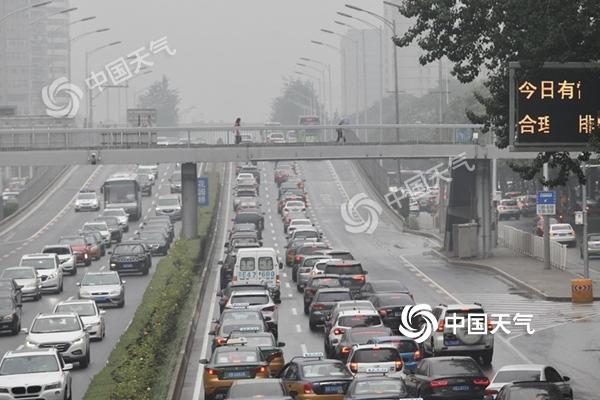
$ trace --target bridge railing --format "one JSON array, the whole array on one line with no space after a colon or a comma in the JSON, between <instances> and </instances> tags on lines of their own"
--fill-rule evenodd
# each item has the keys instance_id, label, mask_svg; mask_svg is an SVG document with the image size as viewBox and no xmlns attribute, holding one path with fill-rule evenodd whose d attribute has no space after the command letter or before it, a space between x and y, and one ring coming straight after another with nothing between
<instances>
[{"instance_id":1,"label":"bridge railing","mask_svg":"<svg viewBox=\"0 0 600 400\"><path fill-rule=\"evenodd\" d=\"M543 261L544 259L544 252L543 237L538 236L505 224L498 225L498 245L512 250L518 253ZM551 252L550 257L550 262L553 267L563 270L566 270L567 258L567 246L555 241L550 241L550 248Z\"/></svg>"},{"instance_id":2,"label":"bridge railing","mask_svg":"<svg viewBox=\"0 0 600 400\"><path fill-rule=\"evenodd\" d=\"M234 145L238 130L243 144L258 143L280 144L278 140L269 141L269 134L273 132L281 132L286 143L300 146L310 144L335 144L340 130L345 133L351 131L360 139L354 145L363 143L376 144L474 144L492 144L492 138L488 135L481 135L481 125L427 124L411 124L391 125L366 124L358 125L282 126L278 127L257 125L241 127L237 130L230 126L193 126L138 128L45 129L0 129L0 151L21 150L117 149L138 148L152 148L164 146L173 146L190 147L216 145Z\"/></svg>"}]
</instances>

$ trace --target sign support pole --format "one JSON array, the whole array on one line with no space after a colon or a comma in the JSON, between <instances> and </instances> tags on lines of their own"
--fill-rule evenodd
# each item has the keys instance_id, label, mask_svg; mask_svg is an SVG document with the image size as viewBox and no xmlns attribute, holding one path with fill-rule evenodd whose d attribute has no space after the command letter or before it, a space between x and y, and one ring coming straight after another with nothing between
<instances>
[{"instance_id":1,"label":"sign support pole","mask_svg":"<svg viewBox=\"0 0 600 400\"><path fill-rule=\"evenodd\" d=\"M544 255L544 269L548 270L551 269L550 250L550 243L549 230L550 224L549 222L550 216L545 214L544 219L543 229L544 233L543 235ZM545 180L549 180L549 168L548 163L545 163L543 167L543 175ZM543 189L547 191L549 189L546 185Z\"/></svg>"},{"instance_id":2,"label":"sign support pole","mask_svg":"<svg viewBox=\"0 0 600 400\"><path fill-rule=\"evenodd\" d=\"M589 265L588 242L588 233L587 218L588 214L587 209L587 166L583 164L582 168L586 182L582 186L582 200L583 222L583 234L581 246L583 251L584 273L584 279L589 279Z\"/></svg>"}]
</instances>

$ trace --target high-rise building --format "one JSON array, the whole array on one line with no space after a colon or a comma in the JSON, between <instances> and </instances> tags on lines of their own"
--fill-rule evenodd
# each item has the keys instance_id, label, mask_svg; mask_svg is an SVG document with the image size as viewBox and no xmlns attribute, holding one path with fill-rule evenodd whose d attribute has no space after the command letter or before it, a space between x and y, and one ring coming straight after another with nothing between
<instances>
[{"instance_id":1,"label":"high-rise building","mask_svg":"<svg viewBox=\"0 0 600 400\"><path fill-rule=\"evenodd\" d=\"M69 0L55 0L50 4L42 7L38 7L15 13L0 23L0 93L0 107L16 107L17 115L38 115L45 114L46 108L42 101L42 88L61 76L68 77L70 60L69 47L69 23L68 14L62 14L58 12L67 9ZM32 0L0 0L0 18L11 13L16 10L24 9L36 3Z\"/></svg>"}]
</instances>

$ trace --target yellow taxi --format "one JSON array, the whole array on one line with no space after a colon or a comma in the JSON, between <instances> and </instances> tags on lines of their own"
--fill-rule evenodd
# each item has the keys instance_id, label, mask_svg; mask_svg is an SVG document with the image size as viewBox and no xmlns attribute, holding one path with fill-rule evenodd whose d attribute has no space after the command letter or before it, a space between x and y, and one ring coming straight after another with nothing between
<instances>
[{"instance_id":1,"label":"yellow taxi","mask_svg":"<svg viewBox=\"0 0 600 400\"><path fill-rule=\"evenodd\" d=\"M272 333L268 332L247 332L235 331L230 334L225 345L229 345L229 342L242 338L246 340L247 346L259 348L264 358L269 364L269 366L272 376L278 376L285 364L283 352L281 348L285 346L285 343L276 341Z\"/></svg>"},{"instance_id":2,"label":"yellow taxi","mask_svg":"<svg viewBox=\"0 0 600 400\"><path fill-rule=\"evenodd\" d=\"M281 379L288 394L296 400L307 400L311 399L326 400L343 400L345 394L349 386L353 379L352 375L340 360L329 359L325 359L322 353L306 353L301 357L296 357L286 364L279 376Z\"/></svg>"},{"instance_id":3,"label":"yellow taxi","mask_svg":"<svg viewBox=\"0 0 600 400\"><path fill-rule=\"evenodd\" d=\"M260 350L256 347L246 346L246 341L240 338L236 342L230 341L229 345L216 348L212 355L210 361L205 359L200 360L200 364L204 364L203 379L205 399L210 399L223 398L235 380L255 379L262 379L270 377L270 371L268 363L264 358Z\"/></svg>"}]
</instances>

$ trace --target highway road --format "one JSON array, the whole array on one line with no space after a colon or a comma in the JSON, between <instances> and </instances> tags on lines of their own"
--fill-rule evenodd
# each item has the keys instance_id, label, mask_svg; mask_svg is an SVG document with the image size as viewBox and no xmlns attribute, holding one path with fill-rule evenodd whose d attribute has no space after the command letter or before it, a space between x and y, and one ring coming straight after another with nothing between
<instances>
[{"instance_id":1,"label":"highway road","mask_svg":"<svg viewBox=\"0 0 600 400\"><path fill-rule=\"evenodd\" d=\"M85 212L75 213L73 206L74 197L80 189L87 188L98 190L106 178L116 172L135 168L132 166L80 166L72 167L62 179L34 206L13 223L0 227L0 269L18 265L22 255L39 252L44 245L56 243L61 236L75 235L84 223L93 219L99 212ZM86 369L75 368L73 372L73 399L81 399L92 377L102 369L111 351L128 325L141 301L144 291L156 269L152 268L148 276L135 275L123 277L126 281L126 306L122 309L108 309L104 317L106 322L106 338L100 342L91 342L91 362ZM29 327L34 316L38 313L52 311L54 305L59 301L77 297L77 282L81 279L86 271L108 270L108 254L99 260L93 262L91 266L78 268L78 275L64 277L64 292L59 295L45 294L39 302L24 302L22 318L22 328ZM153 204L159 194L169 193L169 178L174 166L170 165L161 165L159 169L159 178L153 189L152 197L143 197L144 217L153 213ZM0 349L3 353L24 344L26 334L21 333L16 336L4 335L0 336ZM124 234L125 239L130 238L140 222L130 222L130 231ZM156 256L153 260L153 267L161 259ZM180 226L176 226L176 232L180 232Z\"/></svg>"},{"instance_id":2,"label":"highway road","mask_svg":"<svg viewBox=\"0 0 600 400\"><path fill-rule=\"evenodd\" d=\"M571 377L576 399L595 399L600 388L597 378L600 337L589 332L600 332L600 304L582 305L548 302L525 293L507 280L488 272L449 265L432 254L434 243L428 239L404 233L395 216L385 208L350 161L299 162L299 168L305 178L311 219L324 234L324 240L334 248L350 250L369 272L368 280L396 279L403 281L414 293L416 302L426 304L481 302L487 313L532 314L534 335L527 335L524 327L510 326L511 334L496 334L493 367L485 372L491 377L496 369L507 364L531 363L548 363L557 367L562 373ZM296 291L289 269L285 267L282 279L282 302L279 312L279 340L286 342L284 352L286 360L308 351L323 351L323 334L309 330L307 317L303 313L302 295ZM207 336L211 319L218 318L218 309L215 305L218 271L217 261L222 255L210 263L211 273L202 312L204 319L199 323L182 398L195 400L204 398L201 384L202 368L196 360L210 357ZM285 243L282 224L276 209L277 188L273 181L273 163L262 163L261 197L265 219L264 246L276 248L283 258ZM339 209L342 204L361 192L382 205L383 212L373 233L352 234L347 232ZM228 225L232 212L230 190L224 201L228 208L221 216L222 229ZM216 249L223 249L225 228L221 230Z\"/></svg>"}]
</instances>

